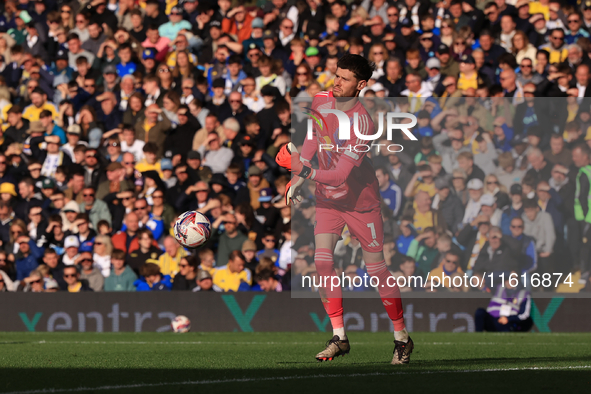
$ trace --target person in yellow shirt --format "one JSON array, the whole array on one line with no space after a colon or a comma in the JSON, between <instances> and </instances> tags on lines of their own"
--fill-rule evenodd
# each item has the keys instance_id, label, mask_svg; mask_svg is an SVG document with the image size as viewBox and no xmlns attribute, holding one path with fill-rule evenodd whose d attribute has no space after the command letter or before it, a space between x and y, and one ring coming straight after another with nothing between
<instances>
[{"instance_id":1,"label":"person in yellow shirt","mask_svg":"<svg viewBox=\"0 0 591 394\"><path fill-rule=\"evenodd\" d=\"M411 179L408 184L405 190L405 196L409 198L417 195L420 191L424 191L428 193L429 197L433 197L437 193L434 183L433 173L429 164L425 164L418 166L418 170Z\"/></svg>"},{"instance_id":2,"label":"person in yellow shirt","mask_svg":"<svg viewBox=\"0 0 591 394\"><path fill-rule=\"evenodd\" d=\"M457 89L464 91L470 88L478 89L478 73L476 70L476 66L474 58L470 55L463 55L460 60L460 72L457 84Z\"/></svg>"},{"instance_id":3,"label":"person in yellow shirt","mask_svg":"<svg viewBox=\"0 0 591 394\"><path fill-rule=\"evenodd\" d=\"M461 258L457 251L449 250L451 251L446 252L443 259L438 267L434 268L429 274L430 277L437 277L441 279L445 277L445 279L441 281L441 287L453 289L458 292L460 289L454 287L451 279L447 279L447 277L452 277L456 275L463 276L464 273L460 265ZM426 284L425 287L430 287L430 285Z\"/></svg>"},{"instance_id":4,"label":"person in yellow shirt","mask_svg":"<svg viewBox=\"0 0 591 394\"><path fill-rule=\"evenodd\" d=\"M158 172L161 178L163 175L161 168L161 161L157 159L158 148L156 144L152 142L149 142L144 145L143 150L144 154L144 158L135 165L135 169L141 173L153 170Z\"/></svg>"},{"instance_id":5,"label":"person in yellow shirt","mask_svg":"<svg viewBox=\"0 0 591 394\"><path fill-rule=\"evenodd\" d=\"M249 288L252 284L252 276L249 270L245 268L245 260L241 251L236 250L230 253L229 260L227 265L216 270L213 275L213 284L221 288L224 292L246 290L245 288Z\"/></svg>"},{"instance_id":6,"label":"person in yellow shirt","mask_svg":"<svg viewBox=\"0 0 591 394\"><path fill-rule=\"evenodd\" d=\"M548 51L550 55L549 59L549 63L551 64L564 62L568 57L568 52L567 45L565 45L565 32L561 29L555 29L550 32L549 39L550 37L550 43L541 46L540 49Z\"/></svg>"},{"instance_id":7,"label":"person in yellow shirt","mask_svg":"<svg viewBox=\"0 0 591 394\"><path fill-rule=\"evenodd\" d=\"M158 260L158 265L160 268L162 275L169 275L173 278L179 271L179 264L182 258L186 257L188 254L184 249L180 247L179 243L171 236L168 236L164 239L163 244L165 249L165 253L160 256Z\"/></svg>"},{"instance_id":8,"label":"person in yellow shirt","mask_svg":"<svg viewBox=\"0 0 591 394\"><path fill-rule=\"evenodd\" d=\"M31 93L30 97L32 104L26 107L23 112L22 117L30 121L31 122L40 120L40 115L43 110L49 110L52 114L52 118L54 121L58 119L59 112L56 107L53 103L47 101L47 96L44 91L40 88L35 88Z\"/></svg>"},{"instance_id":9,"label":"person in yellow shirt","mask_svg":"<svg viewBox=\"0 0 591 394\"><path fill-rule=\"evenodd\" d=\"M537 1L533 1L529 2L529 13L530 15L534 15L539 13L543 15L545 20L548 21L550 18L550 11L549 6L550 0L539 0Z\"/></svg>"}]
</instances>

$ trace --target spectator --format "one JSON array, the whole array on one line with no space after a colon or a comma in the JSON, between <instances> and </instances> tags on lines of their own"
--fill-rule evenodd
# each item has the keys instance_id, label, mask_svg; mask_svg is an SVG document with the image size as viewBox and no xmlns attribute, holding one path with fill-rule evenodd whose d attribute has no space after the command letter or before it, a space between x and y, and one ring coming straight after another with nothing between
<instances>
[{"instance_id":1,"label":"spectator","mask_svg":"<svg viewBox=\"0 0 591 394\"><path fill-rule=\"evenodd\" d=\"M67 284L67 291L71 293L86 292L91 292L93 291L90 287L87 281L81 281L78 266L74 265L69 265L64 268L64 280Z\"/></svg>"},{"instance_id":2,"label":"spectator","mask_svg":"<svg viewBox=\"0 0 591 394\"><path fill-rule=\"evenodd\" d=\"M435 180L435 185L437 192L433 199L432 207L442 213L448 229L449 229L453 232L460 230L461 224L461 219L464 215L464 208L461 201L452 191L446 176Z\"/></svg>"},{"instance_id":3,"label":"spectator","mask_svg":"<svg viewBox=\"0 0 591 394\"><path fill-rule=\"evenodd\" d=\"M204 270L199 270L197 276L197 287L193 288L193 292L204 291L214 291L219 292L224 291L217 286L213 284L212 276L208 271Z\"/></svg>"},{"instance_id":4,"label":"spectator","mask_svg":"<svg viewBox=\"0 0 591 394\"><path fill-rule=\"evenodd\" d=\"M22 280L29 276L30 272L37 268L39 264L39 259L42 257L43 249L36 246L35 242L25 235L20 235L16 242L19 246L18 252L15 258L15 265L17 274L16 277L17 280Z\"/></svg>"},{"instance_id":5,"label":"spectator","mask_svg":"<svg viewBox=\"0 0 591 394\"><path fill-rule=\"evenodd\" d=\"M160 268L162 274L169 277L174 278L179 271L179 266L181 259L187 256L186 252L172 236L168 236L164 239L163 244L165 249L165 253L160 256L158 260L158 265Z\"/></svg>"},{"instance_id":6,"label":"spectator","mask_svg":"<svg viewBox=\"0 0 591 394\"><path fill-rule=\"evenodd\" d=\"M150 261L154 260L148 260L142 268L141 272L142 276L134 283L137 291L170 291L172 286L171 279L170 275L163 275L160 271L160 267L156 264Z\"/></svg>"},{"instance_id":7,"label":"spectator","mask_svg":"<svg viewBox=\"0 0 591 394\"><path fill-rule=\"evenodd\" d=\"M83 191L83 201L79 207L81 213L87 213L89 217L90 221L94 228L97 228L98 222L101 220L106 220L110 226L112 217L107 205L104 201L95 198L95 189L92 187L85 187Z\"/></svg>"},{"instance_id":8,"label":"spectator","mask_svg":"<svg viewBox=\"0 0 591 394\"><path fill-rule=\"evenodd\" d=\"M109 277L111 270L111 256L113 248L110 237L105 235L98 235L94 240L94 252L93 256L94 266L100 270L102 276L106 278Z\"/></svg>"},{"instance_id":9,"label":"spectator","mask_svg":"<svg viewBox=\"0 0 591 394\"><path fill-rule=\"evenodd\" d=\"M442 278L447 277L451 277L455 275L459 275L463 276L464 272L460 266L461 261L461 257L459 253L451 250L444 253L442 262L435 268L430 271L429 276ZM446 279L447 280L441 280L441 286L444 288L448 288L454 292L455 288L448 286L452 283Z\"/></svg>"},{"instance_id":10,"label":"spectator","mask_svg":"<svg viewBox=\"0 0 591 394\"><path fill-rule=\"evenodd\" d=\"M129 266L125 264L125 252L118 249L114 249L111 254L111 263L112 267L109 276L105 278L104 287L104 291L108 292L115 291L135 291L134 283L137 279L137 276Z\"/></svg>"},{"instance_id":11,"label":"spectator","mask_svg":"<svg viewBox=\"0 0 591 394\"><path fill-rule=\"evenodd\" d=\"M100 270L96 267L94 262L92 258L92 253L88 252L81 252L76 260L76 266L81 267L80 279L88 282L90 288L95 292L102 291L104 286L104 278Z\"/></svg>"},{"instance_id":12,"label":"spectator","mask_svg":"<svg viewBox=\"0 0 591 394\"><path fill-rule=\"evenodd\" d=\"M247 238L245 235L238 231L237 226L237 221L235 215L231 214L227 214L224 216L220 217L219 222L223 224L224 228L224 233L220 236L218 246L218 252L216 262L221 266L228 264L230 254L234 251L240 251L244 242ZM214 230L216 227L216 223L213 223Z\"/></svg>"},{"instance_id":13,"label":"spectator","mask_svg":"<svg viewBox=\"0 0 591 394\"><path fill-rule=\"evenodd\" d=\"M414 227L420 235L427 227L434 227L438 232L442 232L446 230L447 226L440 211L431 208L431 201L432 201L427 192L423 191L419 191L415 197L416 209L409 210L409 214L413 215L413 221Z\"/></svg>"},{"instance_id":14,"label":"spectator","mask_svg":"<svg viewBox=\"0 0 591 394\"><path fill-rule=\"evenodd\" d=\"M482 246L473 268L475 273L491 272L496 273L502 272L519 271L523 262L516 261L513 255L514 253L502 239L502 231L497 227L490 227L487 242Z\"/></svg>"},{"instance_id":15,"label":"spectator","mask_svg":"<svg viewBox=\"0 0 591 394\"><path fill-rule=\"evenodd\" d=\"M239 291L248 290L252 282L252 273L244 267L244 257L240 251L241 250L235 250L228 255L228 264L216 270L213 275L213 284L221 289L225 292L232 291Z\"/></svg>"},{"instance_id":16,"label":"spectator","mask_svg":"<svg viewBox=\"0 0 591 394\"><path fill-rule=\"evenodd\" d=\"M417 269L416 271L418 275L422 275L424 279L438 261L438 251L436 247L437 239L437 235L434 228L428 227L411 242L406 255L414 259L416 263Z\"/></svg>"},{"instance_id":17,"label":"spectator","mask_svg":"<svg viewBox=\"0 0 591 394\"><path fill-rule=\"evenodd\" d=\"M551 217L549 213L540 210L537 201L532 199L528 199L523 202L524 213L522 217L525 225L523 233L533 238L536 242L536 250L538 253L538 271L544 273L550 273L555 272L554 259L552 255L555 242L556 242L556 235Z\"/></svg>"},{"instance_id":18,"label":"spectator","mask_svg":"<svg viewBox=\"0 0 591 394\"><path fill-rule=\"evenodd\" d=\"M129 266L136 274L136 275L140 273L142 267L148 259L153 260L158 260L162 252L156 245L153 234L150 229L146 228L137 230L137 236L133 237L130 247L135 247L128 254L126 260ZM133 226L133 222L135 214L129 214L134 216L128 216L128 224ZM138 243L136 248L134 242ZM129 226L126 232L129 233ZM115 242L115 237L112 238Z\"/></svg>"},{"instance_id":19,"label":"spectator","mask_svg":"<svg viewBox=\"0 0 591 394\"><path fill-rule=\"evenodd\" d=\"M193 291L198 285L196 280L198 271L198 261L196 256L192 255L191 256L183 257L179 264L179 273L174 277L174 281L172 287L173 291L177 290L184 291Z\"/></svg>"}]
</instances>

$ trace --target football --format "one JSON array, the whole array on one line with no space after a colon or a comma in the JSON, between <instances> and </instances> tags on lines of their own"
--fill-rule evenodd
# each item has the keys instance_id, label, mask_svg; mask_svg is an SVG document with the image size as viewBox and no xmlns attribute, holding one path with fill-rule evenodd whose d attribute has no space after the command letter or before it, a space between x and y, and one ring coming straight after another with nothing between
<instances>
[{"instance_id":1,"label":"football","mask_svg":"<svg viewBox=\"0 0 591 394\"><path fill-rule=\"evenodd\" d=\"M189 248L199 248L207 242L211 235L211 224L207 217L200 213L195 211L187 211L179 216L174 226L174 234L177 241L183 246Z\"/></svg>"},{"instance_id":2,"label":"football","mask_svg":"<svg viewBox=\"0 0 591 394\"><path fill-rule=\"evenodd\" d=\"M185 333L190 331L190 321L186 316L180 315L175 317L175 319L171 322L171 326L172 328L175 333Z\"/></svg>"}]
</instances>

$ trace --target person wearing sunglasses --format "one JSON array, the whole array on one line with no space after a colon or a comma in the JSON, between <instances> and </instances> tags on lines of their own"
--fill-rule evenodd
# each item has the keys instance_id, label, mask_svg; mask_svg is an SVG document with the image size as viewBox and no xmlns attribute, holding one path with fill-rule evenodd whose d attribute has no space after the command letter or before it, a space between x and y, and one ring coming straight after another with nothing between
<instances>
[{"instance_id":1,"label":"person wearing sunglasses","mask_svg":"<svg viewBox=\"0 0 591 394\"><path fill-rule=\"evenodd\" d=\"M446 276L453 276L458 275L463 276L464 272L460 266L461 262L461 256L459 251L454 250L450 250L445 253L444 254L443 258L438 266L430 271L429 274L430 277L436 277L441 278L445 275ZM446 288L453 292L461 291L461 288L455 287L452 281L445 280L441 282L441 287ZM424 288L429 288L431 283L426 283Z\"/></svg>"},{"instance_id":2,"label":"person wearing sunglasses","mask_svg":"<svg viewBox=\"0 0 591 394\"><path fill-rule=\"evenodd\" d=\"M197 287L197 283L198 263L199 263L198 259L195 255L191 255L186 257L182 258L179 264L179 273L175 275L173 284L172 289L174 291L192 291Z\"/></svg>"},{"instance_id":3,"label":"person wearing sunglasses","mask_svg":"<svg viewBox=\"0 0 591 394\"><path fill-rule=\"evenodd\" d=\"M44 279L42 274L37 270L35 270L30 273L30 275L22 281L20 283L18 286L17 291L39 293L44 292Z\"/></svg>"},{"instance_id":4,"label":"person wearing sunglasses","mask_svg":"<svg viewBox=\"0 0 591 394\"><path fill-rule=\"evenodd\" d=\"M524 221L521 216L510 219L509 234L515 246L515 250L520 250L524 261L522 265L522 270L531 273L537 269L537 255L535 247L536 241L531 237L525 234L524 233Z\"/></svg>"},{"instance_id":5,"label":"person wearing sunglasses","mask_svg":"<svg viewBox=\"0 0 591 394\"><path fill-rule=\"evenodd\" d=\"M91 187L84 187L82 194L83 198L83 202L79 205L81 213L87 213L89 217L92 224L93 228L97 228L98 222L101 220L106 220L110 225L112 221L112 217L108 207L106 203L102 200L96 199L96 192L95 188Z\"/></svg>"},{"instance_id":6,"label":"person wearing sunglasses","mask_svg":"<svg viewBox=\"0 0 591 394\"><path fill-rule=\"evenodd\" d=\"M88 282L88 286L95 292L102 291L104 286L104 278L102 274L100 269L94 266L93 256L91 252L86 251L81 253L76 261L77 266L81 267L80 280Z\"/></svg>"},{"instance_id":7,"label":"person wearing sunglasses","mask_svg":"<svg viewBox=\"0 0 591 394\"><path fill-rule=\"evenodd\" d=\"M558 28L549 31L549 43L542 45L539 49L545 50L550 54L549 63L551 64L564 62L568 56L568 51L567 46L565 43L565 34L563 29Z\"/></svg>"},{"instance_id":8,"label":"person wearing sunglasses","mask_svg":"<svg viewBox=\"0 0 591 394\"><path fill-rule=\"evenodd\" d=\"M80 275L77 264L64 267L63 275L64 280L67 284L67 291L71 293L86 292L91 292L93 291L90 287L87 281L80 281Z\"/></svg>"}]
</instances>

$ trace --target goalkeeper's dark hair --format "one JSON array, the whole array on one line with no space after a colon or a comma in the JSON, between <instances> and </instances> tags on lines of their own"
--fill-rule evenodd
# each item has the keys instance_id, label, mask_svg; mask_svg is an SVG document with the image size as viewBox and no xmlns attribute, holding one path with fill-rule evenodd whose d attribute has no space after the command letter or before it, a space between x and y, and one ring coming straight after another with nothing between
<instances>
[{"instance_id":1,"label":"goalkeeper's dark hair","mask_svg":"<svg viewBox=\"0 0 591 394\"><path fill-rule=\"evenodd\" d=\"M342 69L351 71L355 76L358 81L364 80L368 82L376 68L375 63L369 61L365 58L359 55L349 53L342 56L337 63L337 67Z\"/></svg>"}]
</instances>

